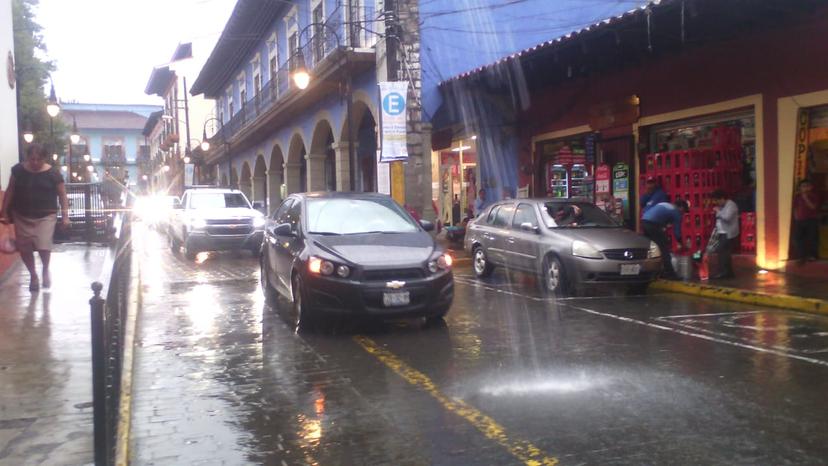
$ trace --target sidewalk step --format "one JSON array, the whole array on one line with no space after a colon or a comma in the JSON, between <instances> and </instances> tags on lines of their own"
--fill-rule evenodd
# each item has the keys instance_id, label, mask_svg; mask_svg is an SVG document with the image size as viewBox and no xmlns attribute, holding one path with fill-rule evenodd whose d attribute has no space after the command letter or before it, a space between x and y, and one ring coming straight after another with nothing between
<instances>
[{"instance_id":1,"label":"sidewalk step","mask_svg":"<svg viewBox=\"0 0 828 466\"><path fill-rule=\"evenodd\" d=\"M804 297L785 294L778 294L698 283L661 280L652 283L651 289L680 293L715 299L718 299L756 305L773 307L819 314L828 315L828 300Z\"/></svg>"}]
</instances>

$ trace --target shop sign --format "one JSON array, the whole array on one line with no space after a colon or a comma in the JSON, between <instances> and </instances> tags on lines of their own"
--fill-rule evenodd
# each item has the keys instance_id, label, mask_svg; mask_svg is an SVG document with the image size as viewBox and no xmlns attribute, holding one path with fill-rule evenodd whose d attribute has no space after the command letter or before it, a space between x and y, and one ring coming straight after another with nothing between
<instances>
[{"instance_id":1,"label":"shop sign","mask_svg":"<svg viewBox=\"0 0 828 466\"><path fill-rule=\"evenodd\" d=\"M380 90L381 150L380 162L404 161L408 159L407 146L407 113L406 109L408 88L408 82L381 82L377 84Z\"/></svg>"},{"instance_id":2,"label":"shop sign","mask_svg":"<svg viewBox=\"0 0 828 466\"><path fill-rule=\"evenodd\" d=\"M590 127L593 131L598 131L621 126L631 125L638 121L640 115L639 102L639 97L635 95L631 96L595 105L589 107Z\"/></svg>"},{"instance_id":3,"label":"shop sign","mask_svg":"<svg viewBox=\"0 0 828 466\"><path fill-rule=\"evenodd\" d=\"M808 143L809 133L809 111L806 109L799 109L797 125L794 176L794 180L795 184L806 178L807 174Z\"/></svg>"},{"instance_id":4,"label":"shop sign","mask_svg":"<svg viewBox=\"0 0 828 466\"><path fill-rule=\"evenodd\" d=\"M596 199L601 197L601 195L607 194L611 194L610 183L610 170L609 166L605 164L602 164L596 168L595 178L596 186L595 184Z\"/></svg>"},{"instance_id":5,"label":"shop sign","mask_svg":"<svg viewBox=\"0 0 828 466\"><path fill-rule=\"evenodd\" d=\"M587 164L595 164L595 157L596 137L595 133L589 133L585 138L585 155Z\"/></svg>"}]
</instances>

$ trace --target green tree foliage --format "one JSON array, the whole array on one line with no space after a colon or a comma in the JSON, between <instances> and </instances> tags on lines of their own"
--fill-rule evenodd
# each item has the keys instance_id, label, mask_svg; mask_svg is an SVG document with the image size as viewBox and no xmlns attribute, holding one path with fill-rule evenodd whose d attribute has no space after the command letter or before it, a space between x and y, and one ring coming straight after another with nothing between
<instances>
[{"instance_id":1,"label":"green tree foliage","mask_svg":"<svg viewBox=\"0 0 828 466\"><path fill-rule=\"evenodd\" d=\"M52 61L45 61L37 56L45 54L47 49L41 33L42 28L35 20L33 10L38 4L40 0L12 0L15 66L17 89L18 124L21 132L25 129L31 129L35 135L35 142L45 143L54 146L54 153L63 153L66 126L60 117L54 118L54 142L50 136L50 118L46 110L47 99L46 91L50 73L56 69Z\"/></svg>"}]
</instances>

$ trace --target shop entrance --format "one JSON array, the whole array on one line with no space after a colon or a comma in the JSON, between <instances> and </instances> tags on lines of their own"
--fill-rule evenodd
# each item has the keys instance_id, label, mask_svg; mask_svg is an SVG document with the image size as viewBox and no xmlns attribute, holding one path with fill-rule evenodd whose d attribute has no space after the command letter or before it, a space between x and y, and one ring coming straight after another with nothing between
<instances>
[{"instance_id":1,"label":"shop entrance","mask_svg":"<svg viewBox=\"0 0 828 466\"><path fill-rule=\"evenodd\" d=\"M690 213L685 216L682 231L683 238L677 239L690 251L704 250L715 225L715 216L710 196L717 190L722 190L738 205L740 213L740 225L739 252L743 254L756 254L756 215L755 210L756 184L755 141L755 119L752 108L738 111L673 122L641 129L641 141L647 146L639 160L641 177L638 184L643 187L647 178L653 178L671 200L684 199L690 204Z\"/></svg>"},{"instance_id":2,"label":"shop entrance","mask_svg":"<svg viewBox=\"0 0 828 466\"><path fill-rule=\"evenodd\" d=\"M477 181L477 156L473 146L462 144L449 151L442 151L439 156L440 164L439 173L440 179L439 218L444 225L460 225L465 218L470 216L479 189Z\"/></svg>"},{"instance_id":3,"label":"shop entrance","mask_svg":"<svg viewBox=\"0 0 828 466\"><path fill-rule=\"evenodd\" d=\"M794 199L789 257L802 261L810 259L828 259L828 151L828 106L800 110L797 135L798 140L794 163L795 178L794 183ZM811 186L807 193L801 193L800 183L807 180Z\"/></svg>"},{"instance_id":4,"label":"shop entrance","mask_svg":"<svg viewBox=\"0 0 828 466\"><path fill-rule=\"evenodd\" d=\"M604 205L605 210L612 210L615 217L621 220L623 224L629 228L635 228L634 218L636 209L637 197L635 193L633 180L634 176L634 140L632 136L625 136L598 141L598 165L605 164L610 170L611 179L609 185L611 192L611 197L607 199L595 199L600 204L612 203L612 207ZM626 171L626 179L622 176Z\"/></svg>"}]
</instances>

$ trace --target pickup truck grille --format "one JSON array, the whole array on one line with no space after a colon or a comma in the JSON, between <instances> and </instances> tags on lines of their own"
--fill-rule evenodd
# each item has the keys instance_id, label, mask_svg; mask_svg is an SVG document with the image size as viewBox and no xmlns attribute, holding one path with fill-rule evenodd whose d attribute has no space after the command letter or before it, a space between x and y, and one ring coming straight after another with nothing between
<instances>
[{"instance_id":1,"label":"pickup truck grille","mask_svg":"<svg viewBox=\"0 0 828 466\"><path fill-rule=\"evenodd\" d=\"M252 225L253 219L251 218L231 218L229 219L209 219L206 221L208 225Z\"/></svg>"},{"instance_id":2,"label":"pickup truck grille","mask_svg":"<svg viewBox=\"0 0 828 466\"><path fill-rule=\"evenodd\" d=\"M252 218L230 218L228 219L208 219L206 231L208 235L219 236L224 236L247 235L253 232Z\"/></svg>"}]
</instances>

